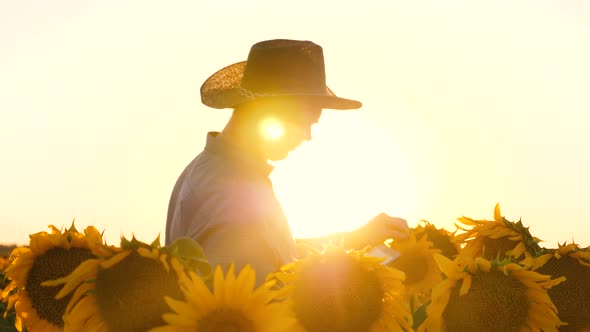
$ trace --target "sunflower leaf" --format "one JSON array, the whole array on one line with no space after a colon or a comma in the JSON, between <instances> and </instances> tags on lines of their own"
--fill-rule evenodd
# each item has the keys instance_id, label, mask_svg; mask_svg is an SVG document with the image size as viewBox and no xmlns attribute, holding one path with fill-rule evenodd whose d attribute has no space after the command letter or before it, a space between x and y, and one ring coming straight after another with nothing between
<instances>
[{"instance_id":1,"label":"sunflower leaf","mask_svg":"<svg viewBox=\"0 0 590 332\"><path fill-rule=\"evenodd\" d=\"M176 257L187 269L198 272L203 278L208 278L212 272L212 268L205 255L204 251L197 241L187 237L183 237L175 240L173 243L161 249L166 252L171 256Z\"/></svg>"},{"instance_id":2,"label":"sunflower leaf","mask_svg":"<svg viewBox=\"0 0 590 332\"><path fill-rule=\"evenodd\" d=\"M160 248L161 244L160 246L160 235L159 233L157 237L150 245L152 248Z\"/></svg>"}]
</instances>

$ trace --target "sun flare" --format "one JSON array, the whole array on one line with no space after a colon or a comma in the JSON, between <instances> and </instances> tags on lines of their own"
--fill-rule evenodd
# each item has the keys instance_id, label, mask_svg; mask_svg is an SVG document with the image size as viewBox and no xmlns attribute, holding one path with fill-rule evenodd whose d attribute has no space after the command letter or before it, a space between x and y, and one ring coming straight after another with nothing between
<instances>
[{"instance_id":1,"label":"sun flare","mask_svg":"<svg viewBox=\"0 0 590 332\"><path fill-rule=\"evenodd\" d=\"M263 137L272 140L276 140L282 137L284 133L284 129L282 123L274 118L270 118L263 121L260 126L262 133Z\"/></svg>"},{"instance_id":2,"label":"sun flare","mask_svg":"<svg viewBox=\"0 0 590 332\"><path fill-rule=\"evenodd\" d=\"M288 219L295 238L309 238L322 236L336 232L345 232L357 229L381 212L408 220L420 220L421 202L426 197L417 190L425 180L416 177L416 171L408 161L412 158L410 152L404 150L394 134L383 129L374 120L361 114L328 112L323 113L318 124L312 127L312 139L290 152L287 159L277 164L271 175L274 190ZM375 142L387 142L388 148L384 151L373 147ZM354 176L358 171L368 167L371 171L363 172L363 176Z\"/></svg>"}]
</instances>

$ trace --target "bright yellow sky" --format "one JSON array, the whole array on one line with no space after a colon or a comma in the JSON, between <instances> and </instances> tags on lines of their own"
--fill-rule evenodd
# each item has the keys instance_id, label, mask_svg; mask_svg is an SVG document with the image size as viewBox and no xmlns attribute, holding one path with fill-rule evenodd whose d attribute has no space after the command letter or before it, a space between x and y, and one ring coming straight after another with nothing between
<instances>
[{"instance_id":1,"label":"bright yellow sky","mask_svg":"<svg viewBox=\"0 0 590 332\"><path fill-rule=\"evenodd\" d=\"M0 223L0 243L26 243L28 234L44 230L48 224L68 225L74 217L81 228L91 224L104 231L110 244L117 244L121 233L148 241L163 231L168 200L174 181L187 163L204 147L206 131L222 129L231 111L209 109L200 103L198 88L209 75L226 65L245 59L252 43L271 38L309 39L324 47L328 85L339 95L364 102L361 112L326 111L313 131L314 139L300 147L285 161L277 163L271 178L296 236L308 236L356 228L381 211L406 218L413 227L421 218L453 231L457 216L492 219L494 205L499 202L506 218L522 221L548 247L573 238L583 245L590 245L588 206L590 199L590 3L583 1L300 1L294 2L272 1L18 1L0 0Z\"/></svg>"}]
</instances>

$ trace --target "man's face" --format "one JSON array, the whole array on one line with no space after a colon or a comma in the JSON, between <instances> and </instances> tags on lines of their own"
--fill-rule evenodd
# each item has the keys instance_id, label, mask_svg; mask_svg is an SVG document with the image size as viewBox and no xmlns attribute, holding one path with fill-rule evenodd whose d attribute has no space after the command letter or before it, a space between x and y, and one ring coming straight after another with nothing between
<instances>
[{"instance_id":1,"label":"man's face","mask_svg":"<svg viewBox=\"0 0 590 332\"><path fill-rule=\"evenodd\" d=\"M259 126L259 132L262 137L262 147L267 159L274 161L285 159L289 153L300 145L304 140L308 141L312 139L311 129L312 125L318 122L322 112L321 106L315 103L307 102L283 102L270 105L271 109L263 113Z\"/></svg>"}]
</instances>

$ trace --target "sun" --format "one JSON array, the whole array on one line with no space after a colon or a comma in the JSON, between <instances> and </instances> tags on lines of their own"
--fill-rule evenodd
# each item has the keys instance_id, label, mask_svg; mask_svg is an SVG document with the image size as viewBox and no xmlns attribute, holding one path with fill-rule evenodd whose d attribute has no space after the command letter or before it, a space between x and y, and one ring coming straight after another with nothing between
<instances>
[{"instance_id":1,"label":"sun","mask_svg":"<svg viewBox=\"0 0 590 332\"><path fill-rule=\"evenodd\" d=\"M293 235L297 238L309 238L325 236L332 233L353 231L361 227L378 214L384 212L391 216L403 218L409 221L422 219L421 210L423 201L427 198L417 189L426 184L420 184L425 180L416 176L416 169L408 161L414 158L411 151L405 151L395 135L382 128L370 118L360 113L339 113L327 111L322 113L319 123L312 127L312 138L290 152L286 159L276 163L271 175L274 190L289 222ZM387 142L387 149L377 148L376 142Z\"/></svg>"},{"instance_id":2,"label":"sun","mask_svg":"<svg viewBox=\"0 0 590 332\"><path fill-rule=\"evenodd\" d=\"M274 118L268 118L263 121L260 125L260 129L263 136L264 137L271 140L277 140L282 137L284 133L284 129L282 123L278 120Z\"/></svg>"}]
</instances>

